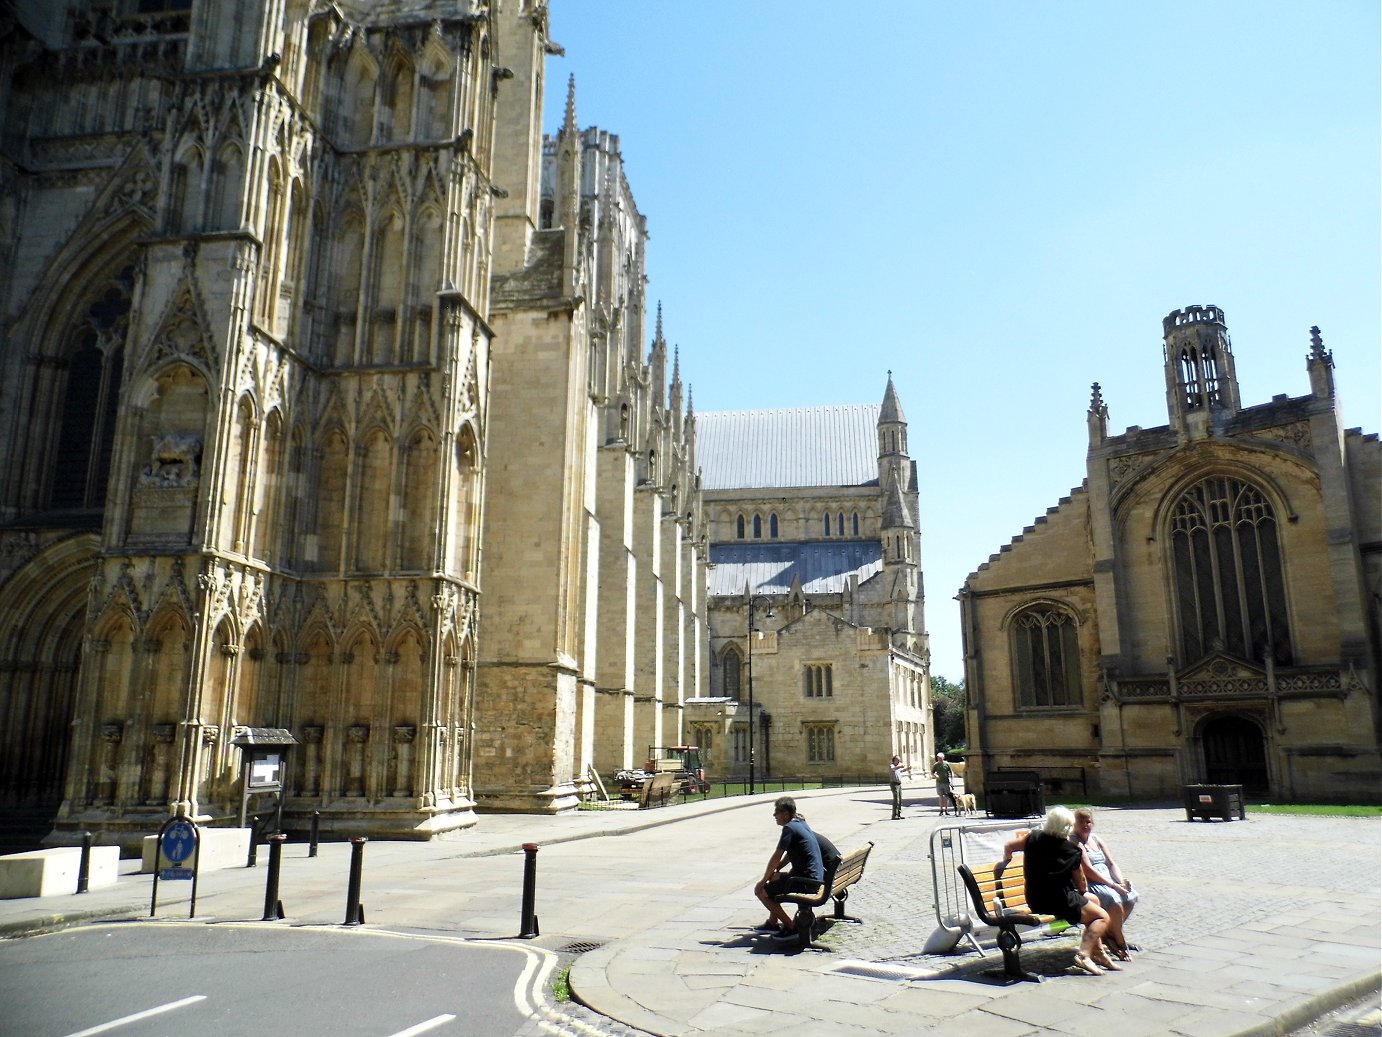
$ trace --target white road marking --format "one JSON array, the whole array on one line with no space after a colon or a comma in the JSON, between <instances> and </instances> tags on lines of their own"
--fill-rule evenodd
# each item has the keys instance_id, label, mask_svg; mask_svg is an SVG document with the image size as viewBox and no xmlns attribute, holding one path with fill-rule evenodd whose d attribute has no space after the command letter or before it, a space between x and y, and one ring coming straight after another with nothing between
<instances>
[{"instance_id":1,"label":"white road marking","mask_svg":"<svg viewBox=\"0 0 1382 1037\"><path fill-rule=\"evenodd\" d=\"M108 1032L122 1026L145 1019L199 1002L206 999L206 995L193 995L186 998L159 1006L86 1029L67 1036L70 1037L87 1037Z\"/></svg>"},{"instance_id":2,"label":"white road marking","mask_svg":"<svg viewBox=\"0 0 1382 1037\"><path fill-rule=\"evenodd\" d=\"M410 1037L434 1029L451 1021L457 1017L453 1014L443 1014L392 1035L389 1037Z\"/></svg>"}]
</instances>

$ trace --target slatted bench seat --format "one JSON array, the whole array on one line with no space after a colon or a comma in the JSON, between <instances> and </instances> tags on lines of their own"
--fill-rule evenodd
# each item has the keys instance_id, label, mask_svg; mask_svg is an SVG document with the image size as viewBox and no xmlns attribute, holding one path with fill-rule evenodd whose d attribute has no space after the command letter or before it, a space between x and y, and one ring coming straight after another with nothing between
<instances>
[{"instance_id":1,"label":"slatted bench seat","mask_svg":"<svg viewBox=\"0 0 1382 1037\"><path fill-rule=\"evenodd\" d=\"M777 898L778 902L795 904L797 908L794 920L798 937L798 949L804 949L812 944L816 924L815 909L833 898L835 903L833 919L844 921L861 921L846 914L844 908L850 889L862 879L867 861L873 845L871 841L848 852L836 862L834 867L828 867L823 882L816 892L808 893L788 893Z\"/></svg>"},{"instance_id":2,"label":"slatted bench seat","mask_svg":"<svg viewBox=\"0 0 1382 1037\"><path fill-rule=\"evenodd\" d=\"M679 792L679 780L676 774L668 772L654 774L645 784L641 794L639 806L642 809L666 805Z\"/></svg>"},{"instance_id":3,"label":"slatted bench seat","mask_svg":"<svg viewBox=\"0 0 1382 1037\"><path fill-rule=\"evenodd\" d=\"M957 867L981 921L998 930L997 944L1003 955L1005 969L989 973L1003 978L1006 983L1021 981L1042 982L1045 978L1022 969L1020 959L1021 937L1019 930L1053 925L1066 926L1065 921L1052 916L1033 912L1028 905L1020 853L999 875L995 875L997 863L972 868L962 863Z\"/></svg>"}]
</instances>

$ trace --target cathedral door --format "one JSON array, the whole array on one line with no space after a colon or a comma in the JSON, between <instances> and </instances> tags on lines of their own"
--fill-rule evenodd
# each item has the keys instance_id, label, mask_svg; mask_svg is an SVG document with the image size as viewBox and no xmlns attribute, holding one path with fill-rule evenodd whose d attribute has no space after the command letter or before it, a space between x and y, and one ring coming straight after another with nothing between
<instances>
[{"instance_id":1,"label":"cathedral door","mask_svg":"<svg viewBox=\"0 0 1382 1037\"><path fill-rule=\"evenodd\" d=\"M94 572L96 537L92 534L68 538L32 559L0 587L0 853L36 849L60 806L67 770L88 597Z\"/></svg>"},{"instance_id":2,"label":"cathedral door","mask_svg":"<svg viewBox=\"0 0 1382 1037\"><path fill-rule=\"evenodd\" d=\"M1206 722L1202 734L1206 781L1210 784L1241 784L1246 794L1265 794L1268 790L1268 780L1265 742L1261 731L1253 722L1238 716L1221 716Z\"/></svg>"}]
</instances>

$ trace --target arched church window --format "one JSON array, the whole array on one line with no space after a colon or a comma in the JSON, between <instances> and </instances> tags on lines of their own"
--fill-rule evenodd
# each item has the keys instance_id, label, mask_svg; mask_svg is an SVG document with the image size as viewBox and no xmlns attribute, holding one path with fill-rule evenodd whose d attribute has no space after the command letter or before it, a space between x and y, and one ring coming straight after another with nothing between
<instances>
[{"instance_id":1,"label":"arched church window","mask_svg":"<svg viewBox=\"0 0 1382 1037\"><path fill-rule=\"evenodd\" d=\"M134 268L128 267L120 272L105 293L92 304L75 330L75 347L68 362L61 414L58 422L54 471L49 497L50 508L101 508L107 492L123 366L123 343L127 328Z\"/></svg>"},{"instance_id":2,"label":"arched church window","mask_svg":"<svg viewBox=\"0 0 1382 1037\"><path fill-rule=\"evenodd\" d=\"M845 517L843 511L837 514L837 532L839 536L845 536Z\"/></svg>"},{"instance_id":3,"label":"arched church window","mask_svg":"<svg viewBox=\"0 0 1382 1037\"><path fill-rule=\"evenodd\" d=\"M779 537L779 521L776 513L771 513L769 517L769 537L775 539Z\"/></svg>"},{"instance_id":4,"label":"arched church window","mask_svg":"<svg viewBox=\"0 0 1382 1037\"><path fill-rule=\"evenodd\" d=\"M756 514L753 517L753 539L762 539L762 519L760 515Z\"/></svg>"},{"instance_id":5,"label":"arched church window","mask_svg":"<svg viewBox=\"0 0 1382 1037\"><path fill-rule=\"evenodd\" d=\"M1027 708L1048 708L1080 705L1082 700L1077 629L1074 617L1063 609L1042 605L1029 608L1015 615L1011 627L1012 648L1019 706Z\"/></svg>"},{"instance_id":6,"label":"arched church window","mask_svg":"<svg viewBox=\"0 0 1382 1037\"><path fill-rule=\"evenodd\" d=\"M828 538L831 534L831 518L828 512L823 517L823 535Z\"/></svg>"},{"instance_id":7,"label":"arched church window","mask_svg":"<svg viewBox=\"0 0 1382 1037\"><path fill-rule=\"evenodd\" d=\"M860 522L858 513L854 512L852 515L852 535L856 537L860 535Z\"/></svg>"},{"instance_id":8,"label":"arched church window","mask_svg":"<svg viewBox=\"0 0 1382 1037\"><path fill-rule=\"evenodd\" d=\"M1271 504L1257 487L1227 476L1211 476L1184 492L1171 511L1171 549L1182 665L1193 662L1218 649L1258 663L1270 656L1277 664L1289 665L1293 659L1277 524Z\"/></svg>"},{"instance_id":9,"label":"arched church window","mask_svg":"<svg viewBox=\"0 0 1382 1037\"><path fill-rule=\"evenodd\" d=\"M723 678L723 695L737 700L740 696L741 690L741 676L742 662L739 652L733 645L726 649L722 658Z\"/></svg>"},{"instance_id":10,"label":"arched church window","mask_svg":"<svg viewBox=\"0 0 1382 1037\"><path fill-rule=\"evenodd\" d=\"M745 538L745 518L742 514L738 514L736 521L736 538L741 540Z\"/></svg>"}]
</instances>

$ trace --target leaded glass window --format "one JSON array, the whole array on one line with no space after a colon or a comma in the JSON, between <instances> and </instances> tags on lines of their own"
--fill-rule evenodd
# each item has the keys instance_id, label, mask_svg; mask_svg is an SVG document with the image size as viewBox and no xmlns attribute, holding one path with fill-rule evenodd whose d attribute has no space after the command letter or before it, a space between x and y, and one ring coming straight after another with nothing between
<instances>
[{"instance_id":1,"label":"leaded glass window","mask_svg":"<svg viewBox=\"0 0 1382 1037\"><path fill-rule=\"evenodd\" d=\"M740 698L741 684L741 667L742 661L737 650L732 646L725 651L722 658L723 672L723 695L735 699Z\"/></svg>"},{"instance_id":2,"label":"leaded glass window","mask_svg":"<svg viewBox=\"0 0 1382 1037\"><path fill-rule=\"evenodd\" d=\"M805 729L807 748L807 759L809 763L824 763L833 762L835 758L834 725L808 725Z\"/></svg>"},{"instance_id":3,"label":"leaded glass window","mask_svg":"<svg viewBox=\"0 0 1382 1037\"><path fill-rule=\"evenodd\" d=\"M1271 505L1259 489L1240 480L1217 475L1194 485L1177 502L1171 514L1171 537L1177 614L1182 664L1191 663L1219 649L1256 663L1270 657L1278 664L1290 665L1292 654L1277 522Z\"/></svg>"},{"instance_id":4,"label":"leaded glass window","mask_svg":"<svg viewBox=\"0 0 1382 1037\"><path fill-rule=\"evenodd\" d=\"M1065 610L1046 606L1025 609L1015 617L1012 624L1012 637L1019 706L1029 708L1049 708L1081 705L1082 700L1077 627L1074 617Z\"/></svg>"}]
</instances>

